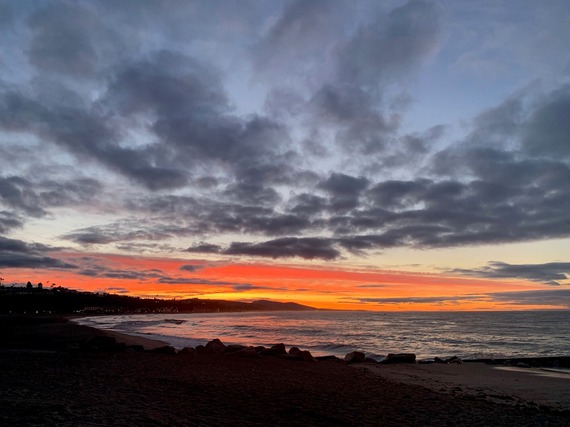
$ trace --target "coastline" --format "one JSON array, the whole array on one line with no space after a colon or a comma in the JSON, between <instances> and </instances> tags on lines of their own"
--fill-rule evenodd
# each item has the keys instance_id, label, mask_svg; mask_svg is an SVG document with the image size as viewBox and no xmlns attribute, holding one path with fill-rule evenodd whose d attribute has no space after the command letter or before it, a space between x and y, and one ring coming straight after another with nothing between
<instances>
[{"instance_id":1,"label":"coastline","mask_svg":"<svg viewBox=\"0 0 570 427\"><path fill-rule=\"evenodd\" d=\"M437 392L485 399L499 403L511 405L526 405L543 407L570 412L570 373L553 372L539 368L525 368L491 365L480 362L470 362L461 364L444 364L376 365L362 365L362 368L375 375L391 381L422 387Z\"/></svg>"},{"instance_id":2,"label":"coastline","mask_svg":"<svg viewBox=\"0 0 570 427\"><path fill-rule=\"evenodd\" d=\"M85 325L104 328L165 341L176 348L200 345L215 337L231 344L254 345L269 345L281 341L288 345L301 347L319 356L332 354L341 357L354 350L362 351L378 361L388 353L415 353L418 360L432 360L436 357L445 358L456 356L464 360L491 360L555 358L566 356L570 369L570 348L558 337L570 334L570 312L542 313L529 312L515 313L493 313L493 316L474 313L455 315L448 313L416 313L400 312L388 315L384 313L327 312L294 312L278 311L274 312L223 313L160 314L124 316L116 315L88 318L81 321ZM552 327L561 324L559 329Z\"/></svg>"},{"instance_id":3,"label":"coastline","mask_svg":"<svg viewBox=\"0 0 570 427\"><path fill-rule=\"evenodd\" d=\"M570 410L534 401L498 399L502 392L497 384L485 384L486 389L471 393L464 392L475 379L485 382L494 377L520 384L523 380L535 387L537 375L499 370L477 362L459 365L351 365L339 360L311 362L295 361L273 357L241 358L220 354L199 355L163 354L147 351L81 351L77 345L95 335L108 335L99 330L75 324L64 319L0 319L0 364L0 423L4 425L233 425L237 422L243 425L361 425L413 426L447 425L564 426L570 424ZM442 376L453 374L454 379L436 382L423 374L435 370ZM139 338L116 334L117 341L142 344ZM438 387L428 389L429 383Z\"/></svg>"}]
</instances>

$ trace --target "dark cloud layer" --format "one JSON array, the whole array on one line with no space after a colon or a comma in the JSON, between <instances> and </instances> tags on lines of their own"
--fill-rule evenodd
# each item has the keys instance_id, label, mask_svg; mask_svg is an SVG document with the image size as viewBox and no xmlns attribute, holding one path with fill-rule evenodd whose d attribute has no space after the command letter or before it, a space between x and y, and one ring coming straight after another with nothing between
<instances>
[{"instance_id":1,"label":"dark cloud layer","mask_svg":"<svg viewBox=\"0 0 570 427\"><path fill-rule=\"evenodd\" d=\"M0 23L4 46L13 56L0 81L0 234L25 229L30 221L56 217L62 210L92 213L91 222L60 231L58 237L82 246L111 245L124 251L149 251L154 248L185 249L190 253L277 258L331 259L364 255L394 247L433 248L483 245L570 237L570 86L554 81L545 88L537 84L517 91L473 118L465 135L447 139L448 126L436 123L410 133L404 128L412 100L409 82L436 56L446 41L446 11L437 1L409 0L392 7L361 1L355 8L343 1L295 1L277 4L217 2L216 7L177 1L168 9L151 2L55 2L8 6L11 25ZM488 277L514 277L556 284L566 271L492 264L486 270L461 272ZM21 251L22 262L58 263L29 248ZM94 210L111 218L96 224ZM5 265L18 266L14 251Z\"/></svg>"},{"instance_id":2,"label":"dark cloud layer","mask_svg":"<svg viewBox=\"0 0 570 427\"><path fill-rule=\"evenodd\" d=\"M570 308L570 290L565 289L563 290L543 290L521 291L499 292L477 295L440 296L436 297L407 297L385 298L363 298L359 299L360 302L370 304L406 304L410 305L419 304L453 305L466 301L495 302L501 304L551 306L562 308Z\"/></svg>"},{"instance_id":3,"label":"dark cloud layer","mask_svg":"<svg viewBox=\"0 0 570 427\"><path fill-rule=\"evenodd\" d=\"M5 268L39 268L62 269L77 269L77 266L55 258L46 255L53 250L45 245L34 243L27 243L20 240L11 239L0 236L0 267Z\"/></svg>"},{"instance_id":4,"label":"dark cloud layer","mask_svg":"<svg viewBox=\"0 0 570 427\"><path fill-rule=\"evenodd\" d=\"M492 262L484 268L470 270L466 269L458 269L453 272L465 275L469 275L477 277L494 278L515 278L538 282L556 286L560 285L559 281L567 280L570 273L570 262L556 262L540 264L523 264L515 265L502 262Z\"/></svg>"}]
</instances>

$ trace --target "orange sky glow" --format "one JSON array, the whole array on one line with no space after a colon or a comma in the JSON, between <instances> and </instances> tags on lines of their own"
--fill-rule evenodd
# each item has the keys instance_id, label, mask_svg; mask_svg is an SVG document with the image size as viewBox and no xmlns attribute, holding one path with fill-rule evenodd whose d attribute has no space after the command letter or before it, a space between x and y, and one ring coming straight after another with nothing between
<instances>
[{"instance_id":1,"label":"orange sky glow","mask_svg":"<svg viewBox=\"0 0 570 427\"><path fill-rule=\"evenodd\" d=\"M29 270L23 269L11 270L9 275L4 274L4 284L19 283L29 280L33 283L43 282L45 287L56 285L79 290L115 293L142 297L219 299L245 301L268 299L279 301L292 301L324 309L388 311L412 310L431 311L557 309L567 308L565 304L526 304L517 300L516 295L522 291L539 291L546 288L541 284L520 280L485 279L447 274L396 271L368 268L356 268L344 269L338 265L306 264L252 263L240 262L232 263L216 261L134 257L112 255L67 253L64 257L70 262L77 262L88 257L90 263L104 268L105 276L98 275L97 271L85 271ZM512 299L507 298L510 291L514 294Z\"/></svg>"}]
</instances>

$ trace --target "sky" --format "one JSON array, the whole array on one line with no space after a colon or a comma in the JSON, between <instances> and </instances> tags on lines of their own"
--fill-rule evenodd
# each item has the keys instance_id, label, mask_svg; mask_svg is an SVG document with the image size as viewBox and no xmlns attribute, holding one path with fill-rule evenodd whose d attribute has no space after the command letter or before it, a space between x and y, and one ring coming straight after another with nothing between
<instances>
[{"instance_id":1,"label":"sky","mask_svg":"<svg viewBox=\"0 0 570 427\"><path fill-rule=\"evenodd\" d=\"M144 297L295 301L321 308L369 310L505 310L570 308L570 21L570 3L566 0L410 0L232 0L0 1L0 276L4 285L32 283Z\"/></svg>"}]
</instances>

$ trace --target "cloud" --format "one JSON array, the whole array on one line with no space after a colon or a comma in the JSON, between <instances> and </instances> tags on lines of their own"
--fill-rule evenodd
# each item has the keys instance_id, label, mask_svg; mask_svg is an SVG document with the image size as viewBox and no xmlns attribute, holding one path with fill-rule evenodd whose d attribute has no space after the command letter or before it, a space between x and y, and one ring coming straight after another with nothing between
<instances>
[{"instance_id":1,"label":"cloud","mask_svg":"<svg viewBox=\"0 0 570 427\"><path fill-rule=\"evenodd\" d=\"M290 81L292 74L298 78L307 77L308 71L322 70L322 63L326 62L331 50L342 35L342 30L346 25L346 18L354 13L349 6L341 1L335 0L313 0L308 2L301 0L293 0L285 4L281 13L269 28L258 43L253 46L251 53L254 66L257 74L272 79L279 76Z\"/></svg>"},{"instance_id":2,"label":"cloud","mask_svg":"<svg viewBox=\"0 0 570 427\"><path fill-rule=\"evenodd\" d=\"M352 209L358 206L358 199L361 192L367 188L369 184L369 180L364 177L358 177L358 178L343 174L338 173L334 173L328 178L319 184L319 187L331 195L331 205L334 210L343 211Z\"/></svg>"},{"instance_id":3,"label":"cloud","mask_svg":"<svg viewBox=\"0 0 570 427\"><path fill-rule=\"evenodd\" d=\"M440 305L453 304L457 304L463 301L477 301L486 299L484 295L459 295L457 296L448 296L426 297L402 297L380 298L358 298L358 301L363 303L384 304L436 304Z\"/></svg>"},{"instance_id":4,"label":"cloud","mask_svg":"<svg viewBox=\"0 0 570 427\"><path fill-rule=\"evenodd\" d=\"M522 126L522 144L524 149L531 155L539 157L545 157L553 159L561 159L570 160L570 125L568 119L570 112L570 85L565 85L541 97L538 102L527 121Z\"/></svg>"},{"instance_id":5,"label":"cloud","mask_svg":"<svg viewBox=\"0 0 570 427\"><path fill-rule=\"evenodd\" d=\"M54 249L41 244L33 243L27 243L20 240L11 239L0 236L0 267L5 268L26 268L37 269L41 268L66 270L69 269L77 269L77 266L55 258L45 255Z\"/></svg>"},{"instance_id":6,"label":"cloud","mask_svg":"<svg viewBox=\"0 0 570 427\"><path fill-rule=\"evenodd\" d=\"M116 294L129 294L131 291L129 289L121 287L108 287L103 289L103 292L110 292Z\"/></svg>"},{"instance_id":7,"label":"cloud","mask_svg":"<svg viewBox=\"0 0 570 427\"><path fill-rule=\"evenodd\" d=\"M570 290L534 290L530 291L521 291L507 292L487 293L479 295L468 295L425 297L401 297L379 298L358 298L357 300L362 303L377 304L432 304L443 305L458 304L465 301L477 302L478 301L489 303L494 302L511 305L552 306L563 308L570 308Z\"/></svg>"},{"instance_id":8,"label":"cloud","mask_svg":"<svg viewBox=\"0 0 570 427\"><path fill-rule=\"evenodd\" d=\"M490 263L485 267L477 269L457 269L452 272L471 276L489 278L514 278L527 280L555 286L561 286L560 281L566 281L570 272L570 262L555 262L539 264L510 264L496 261Z\"/></svg>"},{"instance_id":9,"label":"cloud","mask_svg":"<svg viewBox=\"0 0 570 427\"><path fill-rule=\"evenodd\" d=\"M69 240L82 245L99 245L117 242L128 242L140 240L155 241L168 239L173 237L178 233L183 233L189 231L172 226L155 223L155 227L147 226L154 223L151 219L146 221L125 219L105 226L94 226L76 230L61 236L62 239Z\"/></svg>"},{"instance_id":10,"label":"cloud","mask_svg":"<svg viewBox=\"0 0 570 427\"><path fill-rule=\"evenodd\" d=\"M218 253L222 250L221 246L217 245L204 243L200 243L200 244L194 246L186 249L187 252L196 253L202 253L213 254Z\"/></svg>"},{"instance_id":11,"label":"cloud","mask_svg":"<svg viewBox=\"0 0 570 427\"><path fill-rule=\"evenodd\" d=\"M129 280L146 281L150 279L162 279L166 277L165 273L157 269L123 269L111 268L105 265L98 264L96 260L87 259L84 260L82 268L78 273L85 276L106 278L111 279L120 279Z\"/></svg>"},{"instance_id":12,"label":"cloud","mask_svg":"<svg viewBox=\"0 0 570 427\"><path fill-rule=\"evenodd\" d=\"M188 264L186 265L182 265L182 266L178 268L183 271L194 272L199 270L203 268L203 266L201 265L194 265Z\"/></svg>"},{"instance_id":13,"label":"cloud","mask_svg":"<svg viewBox=\"0 0 570 427\"><path fill-rule=\"evenodd\" d=\"M101 184L95 179L79 177L75 179L56 180L52 179L30 179L16 176L0 177L0 203L1 203L26 216L37 218L47 215L50 209L69 206L75 206L89 204L101 191Z\"/></svg>"},{"instance_id":14,"label":"cloud","mask_svg":"<svg viewBox=\"0 0 570 427\"><path fill-rule=\"evenodd\" d=\"M0 84L0 157L4 160L0 185L0 233L20 229L27 233L27 221L61 220L60 213L90 215L82 229L68 221L56 237L82 245L110 245L124 252L155 253L189 246L187 253L329 260L347 255L362 256L392 247L433 248L529 241L570 237L569 137L570 87L553 79L547 84L531 83L479 114L455 137L453 126L437 125L408 129L412 102L410 79L435 57L437 62L428 74L443 73L441 58L435 56L446 40L443 34L457 34L445 19L467 6L446 4L447 13L437 3L421 0L401 2L395 7L362 0L356 6L343 1L305 1L233 3L215 0L215 5L175 1L169 9L150 1L96 3L56 2L8 6L11 21L0 23L3 75ZM554 40L550 27L539 35ZM113 216L101 224L99 214Z\"/></svg>"},{"instance_id":15,"label":"cloud","mask_svg":"<svg viewBox=\"0 0 570 427\"><path fill-rule=\"evenodd\" d=\"M238 255L255 256L275 258L300 257L306 259L322 259L329 260L334 259L340 256L339 251L332 246L330 240L318 238L302 238L291 237L287 238L282 238L259 243L234 242L227 248L222 251L223 254L230 255Z\"/></svg>"},{"instance_id":16,"label":"cloud","mask_svg":"<svg viewBox=\"0 0 570 427\"><path fill-rule=\"evenodd\" d=\"M0 200L5 204L27 215L34 217L39 217L45 215L46 211L41 206L41 202L38 196L33 189L32 183L26 179L18 177L11 177L7 178L0 178Z\"/></svg>"},{"instance_id":17,"label":"cloud","mask_svg":"<svg viewBox=\"0 0 570 427\"><path fill-rule=\"evenodd\" d=\"M162 277L156 282L160 284L181 285L197 285L216 286L229 287L233 290L238 292L251 290L252 289L257 289L260 288L254 285L246 283L238 283L222 281L211 280L198 278L188 278L180 277L182 278L172 277Z\"/></svg>"},{"instance_id":18,"label":"cloud","mask_svg":"<svg viewBox=\"0 0 570 427\"><path fill-rule=\"evenodd\" d=\"M528 291L510 292L492 293L488 295L494 301L505 304L530 305L538 305L553 306L563 308L570 308L570 289L562 289L558 290L542 290Z\"/></svg>"},{"instance_id":19,"label":"cloud","mask_svg":"<svg viewBox=\"0 0 570 427\"><path fill-rule=\"evenodd\" d=\"M19 216L13 213L6 211L0 211L0 234L6 234L12 230L18 228L23 228L23 222Z\"/></svg>"},{"instance_id":20,"label":"cloud","mask_svg":"<svg viewBox=\"0 0 570 427\"><path fill-rule=\"evenodd\" d=\"M99 35L98 40L94 40L93 35L102 34L111 29L105 27L97 14L91 13L89 9L68 3L55 2L50 4L34 13L29 20L29 27L33 33L28 51L30 62L39 69L67 74L77 77L93 74L101 63L100 53L104 38Z\"/></svg>"},{"instance_id":21,"label":"cloud","mask_svg":"<svg viewBox=\"0 0 570 427\"><path fill-rule=\"evenodd\" d=\"M400 78L416 68L427 58L434 54L439 47L442 30L442 12L435 3L419 0L411 0L389 12L386 16L381 16L373 23L360 27L352 38L345 45L340 52L338 60L339 77L341 81L364 86L372 86L389 83Z\"/></svg>"}]
</instances>

